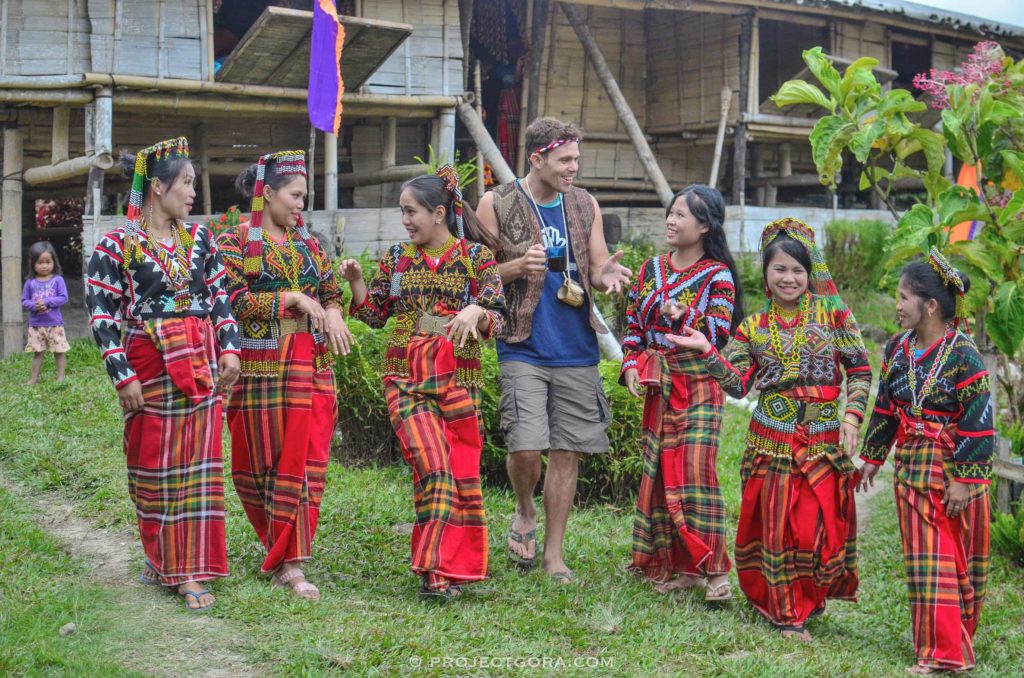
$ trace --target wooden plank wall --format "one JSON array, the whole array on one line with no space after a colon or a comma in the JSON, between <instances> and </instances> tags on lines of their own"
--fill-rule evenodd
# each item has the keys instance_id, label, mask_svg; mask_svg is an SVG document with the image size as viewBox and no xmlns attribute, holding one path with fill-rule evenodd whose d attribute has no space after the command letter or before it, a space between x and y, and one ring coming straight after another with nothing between
<instances>
[{"instance_id":1,"label":"wooden plank wall","mask_svg":"<svg viewBox=\"0 0 1024 678\"><path fill-rule=\"evenodd\" d=\"M88 0L88 15L92 28L91 52L92 56L92 71L122 74L200 80L208 78L206 19L206 0Z\"/></svg>"},{"instance_id":2,"label":"wooden plank wall","mask_svg":"<svg viewBox=\"0 0 1024 678\"><path fill-rule=\"evenodd\" d=\"M837 22L834 38L835 42L834 51L836 55L855 58L862 57L873 57L878 59L882 68L891 68L891 53L888 29L884 24L869 22L858 23L846 22Z\"/></svg>"},{"instance_id":3,"label":"wooden plank wall","mask_svg":"<svg viewBox=\"0 0 1024 678\"><path fill-rule=\"evenodd\" d=\"M649 10L646 25L648 37L647 63L648 131L675 128L682 124L716 123L720 116L720 92L723 86L729 86L733 91L730 119L735 120L738 111L739 65L738 43L741 23L740 18L721 14L705 14L667 10Z\"/></svg>"},{"instance_id":4,"label":"wooden plank wall","mask_svg":"<svg viewBox=\"0 0 1024 678\"><path fill-rule=\"evenodd\" d=\"M459 94L465 90L462 75L463 49L461 39L458 0L377 0L363 3L363 17L407 23L415 27L413 33L372 76L364 87L371 93L412 95L433 94ZM445 48L441 37L447 37L447 77L443 72Z\"/></svg>"},{"instance_id":5,"label":"wooden plank wall","mask_svg":"<svg viewBox=\"0 0 1024 678\"><path fill-rule=\"evenodd\" d=\"M587 140L587 133L626 133L574 31L561 11L552 2L552 12L547 42L541 67L539 110L541 114L572 121L583 126L584 144L580 162L580 176L594 178L640 179L644 177L643 168L629 142ZM645 90L646 68L644 55L646 44L642 11L580 6L576 7L590 28L625 97L641 125L645 125L647 103Z\"/></svg>"},{"instance_id":6,"label":"wooden plank wall","mask_svg":"<svg viewBox=\"0 0 1024 678\"><path fill-rule=\"evenodd\" d=\"M383 145L383 120L361 120L353 128L351 152L353 169L358 172L369 172L383 168L381 153ZM396 128L396 165L415 164L414 156L427 157L428 131L430 122L417 122L406 124L400 122ZM393 208L397 219L401 182L394 182L375 186L356 187L352 197L356 208L382 207L386 210Z\"/></svg>"},{"instance_id":7,"label":"wooden plank wall","mask_svg":"<svg viewBox=\"0 0 1024 678\"><path fill-rule=\"evenodd\" d=\"M89 29L86 0L7 0L3 3L5 12L0 58L0 77L7 75L20 76L73 74L90 70Z\"/></svg>"}]
</instances>

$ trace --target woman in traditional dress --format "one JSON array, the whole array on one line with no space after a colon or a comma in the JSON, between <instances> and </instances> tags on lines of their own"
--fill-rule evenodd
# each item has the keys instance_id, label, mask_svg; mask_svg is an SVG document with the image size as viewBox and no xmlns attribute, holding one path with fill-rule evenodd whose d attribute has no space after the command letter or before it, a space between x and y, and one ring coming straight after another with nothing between
<instances>
[{"instance_id":1,"label":"woman in traditional dress","mask_svg":"<svg viewBox=\"0 0 1024 678\"><path fill-rule=\"evenodd\" d=\"M120 159L132 181L126 224L104 235L89 261L87 293L91 328L125 414L124 444L131 497L135 504L146 563L141 581L176 588L190 611L207 611L215 601L202 582L227 575L221 447L222 394L239 375L239 335L224 286L224 270L210 230L204 225L184 223L195 200L195 171L189 159L187 139L179 136Z\"/></svg>"},{"instance_id":2,"label":"woman in traditional dress","mask_svg":"<svg viewBox=\"0 0 1024 678\"><path fill-rule=\"evenodd\" d=\"M421 577L420 594L450 599L462 594L461 584L487 578L488 543L479 472L483 433L479 410L482 384L480 342L499 332L503 324L504 298L498 268L488 247L465 239L463 226L475 227L475 216L463 208L455 170L445 165L436 176L422 176L405 183L400 198L403 224L409 234L409 242L397 243L386 252L367 290L358 262L346 259L341 270L354 291L350 315L378 329L391 317L396 317L386 354L384 382L390 416L407 462L412 466L416 520L411 538L413 571Z\"/></svg>"},{"instance_id":3,"label":"woman in traditional dress","mask_svg":"<svg viewBox=\"0 0 1024 678\"><path fill-rule=\"evenodd\" d=\"M706 586L705 600L722 601L731 597L727 574L730 568L725 535L726 515L717 476L716 461L724 400L723 392L694 351L678 349L665 339L666 334L678 334L682 325L699 330L718 348L723 348L743 315L737 270L727 245L723 227L725 204L720 192L707 186L693 184L676 195L666 213L667 242L673 251L645 261L629 294L628 325L622 345L624 355L621 380L635 397L646 391L643 420L644 471L637 500L633 531L632 570L656 584L657 591Z\"/></svg>"},{"instance_id":4,"label":"woman in traditional dress","mask_svg":"<svg viewBox=\"0 0 1024 678\"><path fill-rule=\"evenodd\" d=\"M232 477L246 514L267 552L261 570L273 574L274 585L288 588L301 597L317 601L320 590L306 580L300 564L311 558L336 414L336 397L332 354L347 354L352 339L342 317L341 297L331 264L316 238L304 226L301 215L307 191L305 155L303 151L288 151L264 155L238 177L236 188L252 200L250 221L219 237L232 307L241 327L242 377L232 390L228 406L228 422L232 439Z\"/></svg>"},{"instance_id":5,"label":"woman in traditional dress","mask_svg":"<svg viewBox=\"0 0 1024 678\"><path fill-rule=\"evenodd\" d=\"M934 247L927 261L913 262L903 270L899 285L898 318L905 331L891 339L886 347L876 402L861 456L861 489L867 490L891 449L895 446L895 493L906 569L916 662L909 672L920 675L972 669L975 664L973 643L987 586L990 509L988 499L994 436L989 377L973 339L965 332L963 300L970 281L951 266Z\"/></svg>"},{"instance_id":6,"label":"woman in traditional dress","mask_svg":"<svg viewBox=\"0 0 1024 678\"><path fill-rule=\"evenodd\" d=\"M698 350L709 371L729 394L741 398L753 387L761 392L748 432L742 471L743 489L735 552L740 586L749 601L786 636L810 642L811 637L804 625L808 618L824 611L826 599L855 600L858 581L856 566L856 522L852 460L872 378L867 354L854 317L841 301L809 226L797 220L786 217L768 224L761 237L762 265L768 303L766 310L746 318L720 353L702 332L683 326L683 336L669 335L666 339L680 347ZM839 406L844 369L847 382L845 412Z\"/></svg>"}]
</instances>

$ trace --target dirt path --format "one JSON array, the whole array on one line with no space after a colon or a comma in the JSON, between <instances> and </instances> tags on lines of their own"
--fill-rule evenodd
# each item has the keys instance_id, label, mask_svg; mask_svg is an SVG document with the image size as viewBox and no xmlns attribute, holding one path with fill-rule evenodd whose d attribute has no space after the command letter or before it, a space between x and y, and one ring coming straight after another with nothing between
<instances>
[{"instance_id":1,"label":"dirt path","mask_svg":"<svg viewBox=\"0 0 1024 678\"><path fill-rule=\"evenodd\" d=\"M114 590L118 616L130 622L126 627L139 630L139 634L120 641L119 661L132 669L154 676L200 676L218 678L265 675L265 671L249 663L239 649L247 644L246 636L226 621L209 615L189 615L178 609L183 603L155 586L144 586L139 582L137 569L142 557L136 536L126 531L106 530L74 516L74 506L57 493L29 491L0 472L0 486L18 497L32 508L38 526L64 544L72 554L88 567L90 580Z\"/></svg>"},{"instance_id":2,"label":"dirt path","mask_svg":"<svg viewBox=\"0 0 1024 678\"><path fill-rule=\"evenodd\" d=\"M891 496L893 480L891 470L887 468L880 471L874 480L874 483L867 492L858 492L855 496L857 511L858 530L862 532L864 527L870 519L872 513L871 506L871 499L883 492L888 492Z\"/></svg>"}]
</instances>

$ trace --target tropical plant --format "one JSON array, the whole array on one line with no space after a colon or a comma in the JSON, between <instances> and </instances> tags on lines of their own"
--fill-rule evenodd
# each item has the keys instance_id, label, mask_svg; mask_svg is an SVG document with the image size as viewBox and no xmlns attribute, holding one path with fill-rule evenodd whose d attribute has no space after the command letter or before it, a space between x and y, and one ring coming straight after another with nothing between
<instances>
[{"instance_id":1,"label":"tropical plant","mask_svg":"<svg viewBox=\"0 0 1024 678\"><path fill-rule=\"evenodd\" d=\"M822 183L834 186L836 174L849 157L861 167L860 188L876 192L899 221L887 249L886 266L889 271L936 245L973 279L972 292L968 300L989 342L1004 356L1003 367L1015 359L1024 337L1024 60L1015 62L994 42L981 42L957 72L934 72L919 75L915 82L928 93L933 106L941 109L942 134L925 128L911 117L928 107L903 88L883 91L872 71L879 61L866 57L855 60L841 75L819 46L804 52L802 57L822 88L801 80L785 82L773 99L779 106L808 103L827 109L810 136L813 157ZM948 181L942 173L946 149L961 162L979 168L981 192ZM897 180L908 177L920 178L926 192L921 202L902 213L891 198ZM949 242L950 228L971 220L980 225L973 240ZM1024 398L1009 392L1013 418L1020 422ZM1009 382L1001 377L1004 388L1009 389Z\"/></svg>"},{"instance_id":2,"label":"tropical plant","mask_svg":"<svg viewBox=\"0 0 1024 678\"><path fill-rule=\"evenodd\" d=\"M461 155L459 151L455 151L454 160L443 156L438 158L432 145L428 144L428 153L427 160L419 156L414 156L414 160L423 167L425 173L434 174L442 165L449 164L453 166L459 178L459 186L463 191L478 179L476 163L471 161L465 162L460 161Z\"/></svg>"}]
</instances>

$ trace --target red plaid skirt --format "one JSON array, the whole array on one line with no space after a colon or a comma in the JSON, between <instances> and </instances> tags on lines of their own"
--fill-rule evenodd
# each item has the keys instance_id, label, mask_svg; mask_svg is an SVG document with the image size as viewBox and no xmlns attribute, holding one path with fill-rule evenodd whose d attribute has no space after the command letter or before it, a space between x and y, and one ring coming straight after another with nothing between
<instances>
[{"instance_id":1,"label":"red plaid skirt","mask_svg":"<svg viewBox=\"0 0 1024 678\"><path fill-rule=\"evenodd\" d=\"M648 386L643 417L644 466L637 501L633 532L632 570L650 580L664 582L679 574L711 576L728 572L730 568L726 545L726 513L717 476L716 463L724 397L720 387L706 372L701 361L677 352L666 355L649 350L640 357L641 384Z\"/></svg>"},{"instance_id":2,"label":"red plaid skirt","mask_svg":"<svg viewBox=\"0 0 1024 678\"><path fill-rule=\"evenodd\" d=\"M427 576L431 587L443 589L449 584L486 579L488 571L488 536L480 483L481 427L477 412L479 395L456 383L456 371L452 343L444 337L412 337L408 349L409 377L388 377L386 384L386 395L392 424L399 439L405 459L412 469L416 517L411 540L413 573Z\"/></svg>"},{"instance_id":3,"label":"red plaid skirt","mask_svg":"<svg viewBox=\"0 0 1024 678\"><path fill-rule=\"evenodd\" d=\"M859 581L856 563L856 516L853 465L838 449L809 460L805 426L797 425L794 448L791 458L760 455L745 460L744 482L735 553L740 586L752 605L774 624L781 627L802 625L811 614L824 610L826 599L855 600Z\"/></svg>"},{"instance_id":4,"label":"red plaid skirt","mask_svg":"<svg viewBox=\"0 0 1024 678\"><path fill-rule=\"evenodd\" d=\"M224 520L223 469L221 453L222 399L212 390L216 373L216 338L210 322L193 317L167 319L129 326L124 342L127 359L139 378L145 403L142 411L125 415L124 440L130 495L136 507L139 531L146 556L165 586L226 576L227 572Z\"/></svg>"},{"instance_id":5,"label":"red plaid skirt","mask_svg":"<svg viewBox=\"0 0 1024 678\"><path fill-rule=\"evenodd\" d=\"M235 487L249 520L267 551L262 567L263 572L275 571L282 563L309 560L317 526L336 414L336 395L332 371L315 371L314 343L312 334L297 333L286 336L281 343L280 370L278 376L243 376L234 387L228 405L228 422L232 439L232 475Z\"/></svg>"}]
</instances>

